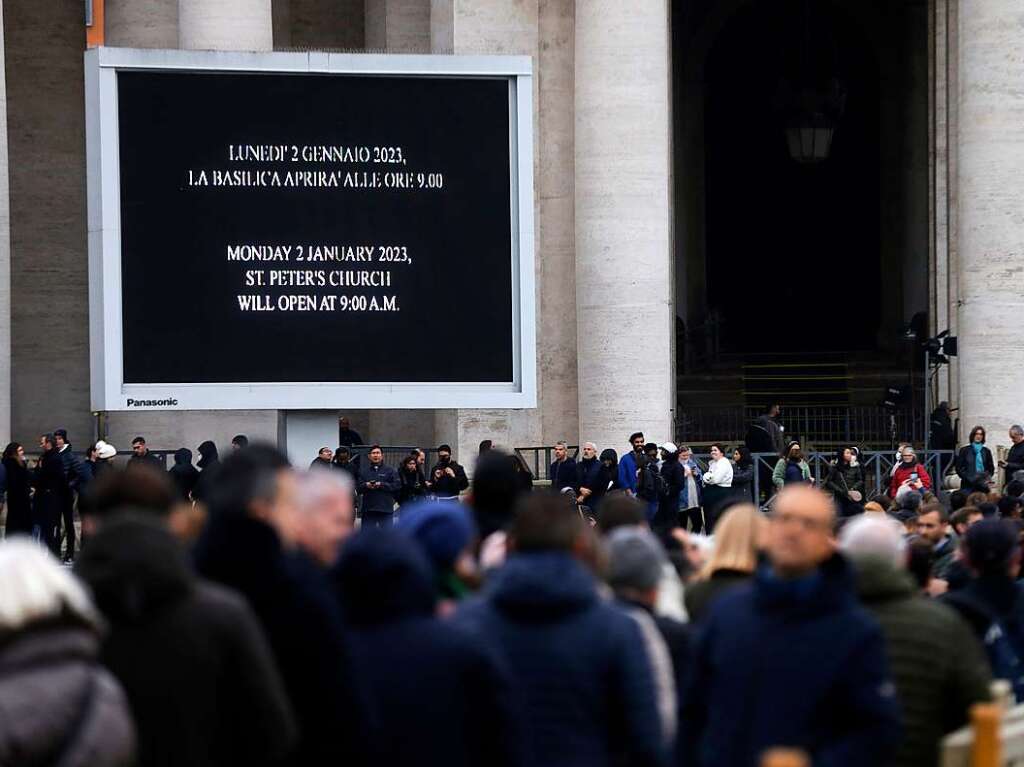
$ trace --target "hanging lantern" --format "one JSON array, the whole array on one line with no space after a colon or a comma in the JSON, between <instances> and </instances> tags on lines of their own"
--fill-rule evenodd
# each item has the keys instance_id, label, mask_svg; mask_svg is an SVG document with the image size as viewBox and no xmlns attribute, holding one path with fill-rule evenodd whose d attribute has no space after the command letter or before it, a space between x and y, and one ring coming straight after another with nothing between
<instances>
[{"instance_id":1,"label":"hanging lantern","mask_svg":"<svg viewBox=\"0 0 1024 767\"><path fill-rule=\"evenodd\" d=\"M786 128L786 136L789 153L792 159L802 164L811 164L823 161L829 157L835 126L833 120L821 113L806 113L790 121Z\"/></svg>"}]
</instances>

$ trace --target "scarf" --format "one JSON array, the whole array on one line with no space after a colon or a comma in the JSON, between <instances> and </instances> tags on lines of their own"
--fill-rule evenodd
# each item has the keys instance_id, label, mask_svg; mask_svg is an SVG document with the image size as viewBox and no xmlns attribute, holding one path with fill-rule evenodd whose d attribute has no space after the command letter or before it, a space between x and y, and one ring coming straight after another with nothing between
<instances>
[{"instance_id":1,"label":"scarf","mask_svg":"<svg viewBox=\"0 0 1024 767\"><path fill-rule=\"evenodd\" d=\"M983 474L985 471L984 463L982 453L983 444L975 442L971 444L974 451L975 461L975 469L978 474Z\"/></svg>"}]
</instances>

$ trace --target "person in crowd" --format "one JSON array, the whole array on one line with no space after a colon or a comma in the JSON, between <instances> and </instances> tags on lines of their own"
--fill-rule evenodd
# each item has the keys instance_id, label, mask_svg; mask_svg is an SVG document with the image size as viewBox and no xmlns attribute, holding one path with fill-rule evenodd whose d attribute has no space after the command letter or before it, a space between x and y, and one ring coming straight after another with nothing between
<instances>
[{"instance_id":1,"label":"person in crowd","mask_svg":"<svg viewBox=\"0 0 1024 767\"><path fill-rule=\"evenodd\" d=\"M76 534L74 519L75 498L81 482L81 463L75 455L66 430L60 427L53 432L57 452L61 459L66 483L62 487L59 518L57 522L58 538L63 541L63 562L68 563L73 562L75 554Z\"/></svg>"},{"instance_id":2,"label":"person in crowd","mask_svg":"<svg viewBox=\"0 0 1024 767\"><path fill-rule=\"evenodd\" d=\"M240 450L246 448L249 444L249 440L247 436L243 434L238 434L233 437L231 441L231 446L232 450Z\"/></svg>"},{"instance_id":3,"label":"person in crowd","mask_svg":"<svg viewBox=\"0 0 1024 767\"><path fill-rule=\"evenodd\" d=\"M565 490L571 490L574 496L577 494L577 465L576 460L568 456L567 442L559 441L554 446L554 459L549 468L549 477L551 484L551 489L555 492L561 492Z\"/></svg>"},{"instance_id":4,"label":"person in crowd","mask_svg":"<svg viewBox=\"0 0 1024 767\"><path fill-rule=\"evenodd\" d=\"M969 493L959 489L957 489L949 494L949 509L951 514L968 505L968 499Z\"/></svg>"},{"instance_id":5,"label":"person in crowd","mask_svg":"<svg viewBox=\"0 0 1024 767\"><path fill-rule=\"evenodd\" d=\"M504 566L490 575L480 599L467 601L460 608L455 618L498 652L516 680L524 706L525 728L521 741L529 764L587 767L617 763L645 766L663 764L666 753L652 673L637 622L599 597L594 577L576 557L589 548L585 538L588 532L578 514L573 513L570 499L550 494L535 494L524 500L510 532L512 552Z\"/></svg>"},{"instance_id":6,"label":"person in crowd","mask_svg":"<svg viewBox=\"0 0 1024 767\"><path fill-rule=\"evenodd\" d=\"M956 610L967 622L983 645L994 678L1008 680L1018 701L1024 699L1024 675L1021 671L1024 660L1024 587L1017 579L1020 570L1021 550L1015 525L1007 520L985 519L969 527L964 538L963 551L965 561L972 578L963 588L949 592L941 597L942 602Z\"/></svg>"},{"instance_id":7,"label":"person in crowd","mask_svg":"<svg viewBox=\"0 0 1024 767\"><path fill-rule=\"evenodd\" d=\"M401 730L382 742L378 764L393 767L476 767L480 765L518 767L522 761L521 710L508 670L491 648L461 627L435 617L437 599L430 565L415 543L391 530L361 530L346 546L331 578L350 636L354 664L371 705L383 719Z\"/></svg>"},{"instance_id":8,"label":"person in crowd","mask_svg":"<svg viewBox=\"0 0 1024 767\"><path fill-rule=\"evenodd\" d=\"M653 525L662 497L667 493L660 471L658 459L658 446L654 443L646 443L643 447L643 453L637 458L638 472L635 496L645 504L647 511L647 520L649 525Z\"/></svg>"},{"instance_id":9,"label":"person in crowd","mask_svg":"<svg viewBox=\"0 0 1024 767\"><path fill-rule=\"evenodd\" d=\"M220 463L218 450L214 442L210 440L206 440L199 445L197 449L200 457L196 464L200 470L200 476L194 489L193 494L194 500L205 503L207 496L215 485L220 468Z\"/></svg>"},{"instance_id":10,"label":"person in crowd","mask_svg":"<svg viewBox=\"0 0 1024 767\"><path fill-rule=\"evenodd\" d=\"M598 487L600 481L602 464L598 458L596 445L592 442L584 442L581 451L582 457L576 466L576 475L574 485L577 489L576 502L581 505L594 508L594 502L603 494L603 490Z\"/></svg>"},{"instance_id":11,"label":"person in crowd","mask_svg":"<svg viewBox=\"0 0 1024 767\"><path fill-rule=\"evenodd\" d=\"M133 455L129 458L128 465L130 466L147 465L157 470L164 471L165 467L158 457L149 450L145 438L141 436L136 436L131 443Z\"/></svg>"},{"instance_id":12,"label":"person in crowd","mask_svg":"<svg viewBox=\"0 0 1024 767\"><path fill-rule=\"evenodd\" d=\"M889 487L889 496L895 499L904 487L903 492L920 492L932 489L932 480L924 465L917 460L916 453L913 447L905 444L901 449L899 463L894 466Z\"/></svg>"},{"instance_id":13,"label":"person in crowd","mask_svg":"<svg viewBox=\"0 0 1024 767\"><path fill-rule=\"evenodd\" d=\"M677 538L681 531L677 528L668 536L661 539L663 549L668 558L662 567L662 577L659 583L657 599L654 610L657 614L685 623L688 619L683 602L683 585L676 564L685 562L685 554ZM639 500L619 491L608 496L600 509L597 520L596 529L600 536L607 540L611 533L620 528L638 528L649 529L644 506Z\"/></svg>"},{"instance_id":14,"label":"person in crowd","mask_svg":"<svg viewBox=\"0 0 1024 767\"><path fill-rule=\"evenodd\" d=\"M111 444L103 440L100 440L95 443L96 459L93 469L93 478L95 479L101 476L104 472L114 468L114 460L117 454L116 448Z\"/></svg>"},{"instance_id":15,"label":"person in crowd","mask_svg":"<svg viewBox=\"0 0 1024 767\"><path fill-rule=\"evenodd\" d=\"M863 469L860 465L855 463L854 449L850 447L841 447L837 453L836 459L830 469L824 484L824 489L832 494L842 517L849 517L864 512L863 504L865 485Z\"/></svg>"},{"instance_id":16,"label":"person in crowd","mask_svg":"<svg viewBox=\"0 0 1024 767\"><path fill-rule=\"evenodd\" d=\"M169 469L168 473L178 492L180 499L185 502L191 502L195 489L200 477L200 472L193 466L192 461L193 456L191 450L183 447L174 452L174 465Z\"/></svg>"},{"instance_id":17,"label":"person in crowd","mask_svg":"<svg viewBox=\"0 0 1024 767\"><path fill-rule=\"evenodd\" d=\"M279 765L296 744L297 731L290 705L260 625L244 600L233 592L195 577L181 547L160 515L123 509L102 524L77 561L74 571L89 587L108 626L99 658L125 688L138 733L138 766L161 765Z\"/></svg>"},{"instance_id":18,"label":"person in crowd","mask_svg":"<svg viewBox=\"0 0 1024 767\"><path fill-rule=\"evenodd\" d=\"M429 560L433 574L432 581L438 598L445 609L453 607L455 602L466 597L479 582L473 551L476 540L476 532L470 511L462 504L455 501L442 500L417 503L407 514L403 513L397 525L398 529L417 543Z\"/></svg>"},{"instance_id":19,"label":"person in crowd","mask_svg":"<svg viewBox=\"0 0 1024 767\"><path fill-rule=\"evenodd\" d=\"M1009 437L1011 445L1005 460L999 461L999 467L1004 470L1004 492L1008 492L1008 487L1017 472L1024 471L1024 427L1015 424L1009 428Z\"/></svg>"},{"instance_id":20,"label":"person in crowd","mask_svg":"<svg viewBox=\"0 0 1024 767\"><path fill-rule=\"evenodd\" d=\"M664 488L658 503L658 510L652 526L653 531L660 537L664 537L673 529L678 526L679 514L679 500L686 480L685 473L679 461L679 449L673 442L666 442L661 445L662 463L660 471Z\"/></svg>"},{"instance_id":21,"label":"person in crowd","mask_svg":"<svg viewBox=\"0 0 1024 767\"><path fill-rule=\"evenodd\" d=\"M366 444L360 434L351 428L350 421L348 417L343 416L339 418L339 445L345 446L350 448L354 446L361 446Z\"/></svg>"},{"instance_id":22,"label":"person in crowd","mask_svg":"<svg viewBox=\"0 0 1024 767\"><path fill-rule=\"evenodd\" d=\"M782 454L784 449L784 430L778 420L781 412L779 404L772 403L767 406L759 417L753 421L745 442L752 452Z\"/></svg>"},{"instance_id":23,"label":"person in crowd","mask_svg":"<svg viewBox=\"0 0 1024 767\"><path fill-rule=\"evenodd\" d=\"M531 471L522 456L516 452L512 452L509 457L517 482L520 492L525 493L532 492L534 477Z\"/></svg>"},{"instance_id":24,"label":"person in crowd","mask_svg":"<svg viewBox=\"0 0 1024 767\"><path fill-rule=\"evenodd\" d=\"M296 543L307 558L324 570L330 569L337 561L341 548L355 529L354 488L348 476L332 473L310 471L299 476L297 500L297 507L300 513L299 524L296 529Z\"/></svg>"},{"instance_id":25,"label":"person in crowd","mask_svg":"<svg viewBox=\"0 0 1024 767\"><path fill-rule=\"evenodd\" d=\"M77 468L78 480L76 490L78 497L84 492L89 484L95 477L96 467L99 461L96 444L92 444L86 448L83 458L78 463Z\"/></svg>"},{"instance_id":26,"label":"person in crowd","mask_svg":"<svg viewBox=\"0 0 1024 767\"><path fill-rule=\"evenodd\" d=\"M680 497L679 504L685 518L681 519L681 523L685 525L688 521L690 530L695 533L702 533L704 526L704 513L701 507L701 485L703 473L693 456L690 446L681 446L679 453L679 461L684 473L684 482Z\"/></svg>"},{"instance_id":27,"label":"person in crowd","mask_svg":"<svg viewBox=\"0 0 1024 767\"><path fill-rule=\"evenodd\" d=\"M722 444L713 444L710 449L710 459L707 471L702 475L703 499L707 535L713 533L718 517L724 507L733 496L732 486L733 474L732 464L726 456Z\"/></svg>"},{"instance_id":28,"label":"person in crowd","mask_svg":"<svg viewBox=\"0 0 1024 767\"><path fill-rule=\"evenodd\" d=\"M691 641L688 629L682 622L658 614L656 610L665 567L671 567L663 547L655 535L643 528L620 528L607 537L607 582L614 592L619 604L637 621L643 634L658 693L658 705L663 723L674 742L680 698L677 692L684 683L691 649Z\"/></svg>"},{"instance_id":29,"label":"person in crowd","mask_svg":"<svg viewBox=\"0 0 1024 767\"><path fill-rule=\"evenodd\" d=\"M27 465L24 448L20 443L12 442L5 447L2 456L2 463L6 476L6 508L5 537L10 538L18 534L31 535L33 530L32 494L32 479Z\"/></svg>"},{"instance_id":30,"label":"person in crowd","mask_svg":"<svg viewBox=\"0 0 1024 767\"><path fill-rule=\"evenodd\" d=\"M889 519L862 517L850 521L840 532L840 547L854 565L859 600L881 625L889 664L903 716L904 735L890 764L896 767L932 766L938 764L941 737L966 723L967 713L972 704L988 701L991 676L982 648L966 623L949 607L916 594L911 580L907 577L905 543L900 526Z\"/></svg>"},{"instance_id":31,"label":"person in crowd","mask_svg":"<svg viewBox=\"0 0 1024 767\"><path fill-rule=\"evenodd\" d=\"M478 457L489 451L494 448L493 441L489 439L484 439L479 443Z\"/></svg>"},{"instance_id":32,"label":"person in crowd","mask_svg":"<svg viewBox=\"0 0 1024 767\"><path fill-rule=\"evenodd\" d=\"M370 764L377 742L377 724L355 679L341 617L323 566L299 547L310 535L300 530L308 523L300 504L298 478L281 452L268 446L252 445L234 453L224 461L208 500L210 518L195 548L194 559L200 575L241 592L258 618L268 640L299 726L300 740L291 762L296 765Z\"/></svg>"},{"instance_id":33,"label":"person in crowd","mask_svg":"<svg viewBox=\"0 0 1024 767\"><path fill-rule=\"evenodd\" d=\"M328 469L332 467L333 451L328 447L324 446L319 449L317 457L312 460L309 469L315 469L319 468Z\"/></svg>"},{"instance_id":34,"label":"person in crowd","mask_svg":"<svg viewBox=\"0 0 1024 767\"><path fill-rule=\"evenodd\" d=\"M755 467L751 451L745 446L739 446L733 451L732 460L733 480L732 478L733 496L737 502L748 503L755 502L754 489Z\"/></svg>"},{"instance_id":35,"label":"person in crowd","mask_svg":"<svg viewBox=\"0 0 1024 767\"><path fill-rule=\"evenodd\" d=\"M949 517L944 507L937 503L923 506L919 510L917 520L917 534L932 545L933 552L932 567L932 577L936 579L947 580L948 572L954 560L956 545L948 530Z\"/></svg>"},{"instance_id":36,"label":"person in crowd","mask_svg":"<svg viewBox=\"0 0 1024 767\"><path fill-rule=\"evenodd\" d=\"M961 480L961 488L970 491L988 493L995 474L995 470L991 450L985 446L986 437L985 428L976 425L971 431L967 445L960 449L956 457L955 468L957 474Z\"/></svg>"},{"instance_id":37,"label":"person in crowd","mask_svg":"<svg viewBox=\"0 0 1024 767\"><path fill-rule=\"evenodd\" d=\"M135 764L135 733L126 698L118 682L97 661L102 620L79 582L30 540L19 538L0 543L0 637L0 759L6 765L61 765L65 767L126 767Z\"/></svg>"},{"instance_id":38,"label":"person in crowd","mask_svg":"<svg viewBox=\"0 0 1024 767\"><path fill-rule=\"evenodd\" d=\"M332 464L333 468L341 471L349 476L352 481L354 488L358 483L358 465L352 460L350 448L341 444L334 453Z\"/></svg>"},{"instance_id":39,"label":"person in crowd","mask_svg":"<svg viewBox=\"0 0 1024 767\"><path fill-rule=\"evenodd\" d=\"M708 613L711 607L721 596L735 587L750 581L757 567L759 554L765 535L765 517L751 504L736 504L724 513L716 529L714 550L694 581L687 586L685 597L685 602L690 621L700 622Z\"/></svg>"},{"instance_id":40,"label":"person in crowd","mask_svg":"<svg viewBox=\"0 0 1024 767\"><path fill-rule=\"evenodd\" d=\"M425 477L420 468L415 453L404 458L399 470L400 487L397 500L400 507L412 504L424 498L427 492Z\"/></svg>"},{"instance_id":41,"label":"person in crowd","mask_svg":"<svg viewBox=\"0 0 1024 767\"><path fill-rule=\"evenodd\" d=\"M777 490L791 484L807 484L811 482L810 467L804 459L800 443L796 440L789 442L776 464L772 476L772 481Z\"/></svg>"},{"instance_id":42,"label":"person in crowd","mask_svg":"<svg viewBox=\"0 0 1024 767\"><path fill-rule=\"evenodd\" d=\"M437 449L438 458L437 462L431 470L427 482L429 493L440 499L456 499L465 490L469 487L469 481L464 468L452 458L452 448L446 444L442 444Z\"/></svg>"},{"instance_id":43,"label":"person in crowd","mask_svg":"<svg viewBox=\"0 0 1024 767\"><path fill-rule=\"evenodd\" d=\"M472 487L469 498L474 523L482 544L493 536L495 545L499 551L503 550L505 532L511 524L517 502L522 495L521 482L510 458L497 450L493 450L479 459L475 468Z\"/></svg>"},{"instance_id":44,"label":"person in crowd","mask_svg":"<svg viewBox=\"0 0 1024 767\"><path fill-rule=\"evenodd\" d=\"M956 437L953 425L950 406L948 402L943 401L939 403L930 418L930 431L929 444L932 449L942 451L953 451L956 446Z\"/></svg>"},{"instance_id":45,"label":"person in crowd","mask_svg":"<svg viewBox=\"0 0 1024 767\"><path fill-rule=\"evenodd\" d=\"M981 511L975 507L970 507L964 506L949 516L949 524L958 539L962 539L966 534L968 528L983 519Z\"/></svg>"},{"instance_id":46,"label":"person in crowd","mask_svg":"<svg viewBox=\"0 0 1024 767\"><path fill-rule=\"evenodd\" d=\"M39 445L42 455L37 460L33 475L34 496L33 501L34 525L40 528L40 540L56 557L60 558L60 539L57 533L62 504L67 485L62 460L57 452L53 435L45 434L40 437Z\"/></svg>"},{"instance_id":47,"label":"person in crowd","mask_svg":"<svg viewBox=\"0 0 1024 767\"><path fill-rule=\"evenodd\" d=\"M636 495L639 460L643 454L645 439L642 432L636 432L631 435L629 439L631 450L623 454L619 463L619 486L631 495Z\"/></svg>"},{"instance_id":48,"label":"person in crowd","mask_svg":"<svg viewBox=\"0 0 1024 767\"><path fill-rule=\"evenodd\" d=\"M1002 496L997 503L999 517L1005 519L1021 519L1021 512L1022 500L1020 497L1006 496Z\"/></svg>"},{"instance_id":49,"label":"person in crowd","mask_svg":"<svg viewBox=\"0 0 1024 767\"><path fill-rule=\"evenodd\" d=\"M686 765L732 767L755 765L765 750L781 744L807 752L811 763L853 767L884 764L900 738L900 715L887 668L883 638L877 624L856 604L851 569L833 547L835 512L831 498L817 489L799 484L784 488L775 503L766 538L768 564L758 570L751 588L740 587L722 596L706 618L693 655L693 668L684 695L680 749Z\"/></svg>"},{"instance_id":50,"label":"person in crowd","mask_svg":"<svg viewBox=\"0 0 1024 767\"><path fill-rule=\"evenodd\" d=\"M374 527L390 527L393 523L396 499L402 485L397 472L383 462L383 451L379 445L373 445L368 454L368 464L360 469L358 491L362 498L361 507L362 524Z\"/></svg>"}]
</instances>

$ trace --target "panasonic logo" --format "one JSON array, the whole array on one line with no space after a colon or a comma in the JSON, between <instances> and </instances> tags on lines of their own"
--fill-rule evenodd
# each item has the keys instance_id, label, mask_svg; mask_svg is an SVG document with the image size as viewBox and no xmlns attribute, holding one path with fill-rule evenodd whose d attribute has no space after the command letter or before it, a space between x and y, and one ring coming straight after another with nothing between
<instances>
[{"instance_id":1,"label":"panasonic logo","mask_svg":"<svg viewBox=\"0 0 1024 767\"><path fill-rule=\"evenodd\" d=\"M127 407L172 407L178 405L178 399L170 398L155 400L138 400L129 398L127 401Z\"/></svg>"}]
</instances>

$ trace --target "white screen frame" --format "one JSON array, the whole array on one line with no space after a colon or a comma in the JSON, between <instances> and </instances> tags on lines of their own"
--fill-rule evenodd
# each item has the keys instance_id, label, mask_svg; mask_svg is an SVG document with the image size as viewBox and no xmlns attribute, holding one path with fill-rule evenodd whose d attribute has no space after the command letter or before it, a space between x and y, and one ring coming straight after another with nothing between
<instances>
[{"instance_id":1,"label":"white screen frame","mask_svg":"<svg viewBox=\"0 0 1024 767\"><path fill-rule=\"evenodd\" d=\"M85 52L91 398L93 411L144 410L268 409L300 410L358 408L533 408L537 405L535 292L532 62L529 56L390 55L307 52L254 53L113 48L98 47ZM510 383L366 382L344 383L298 382L125 384L123 373L121 254L121 212L117 72L142 70L206 73L275 73L321 75L397 75L413 77L508 78L510 103L510 179L513 358L513 379Z\"/></svg>"}]
</instances>

